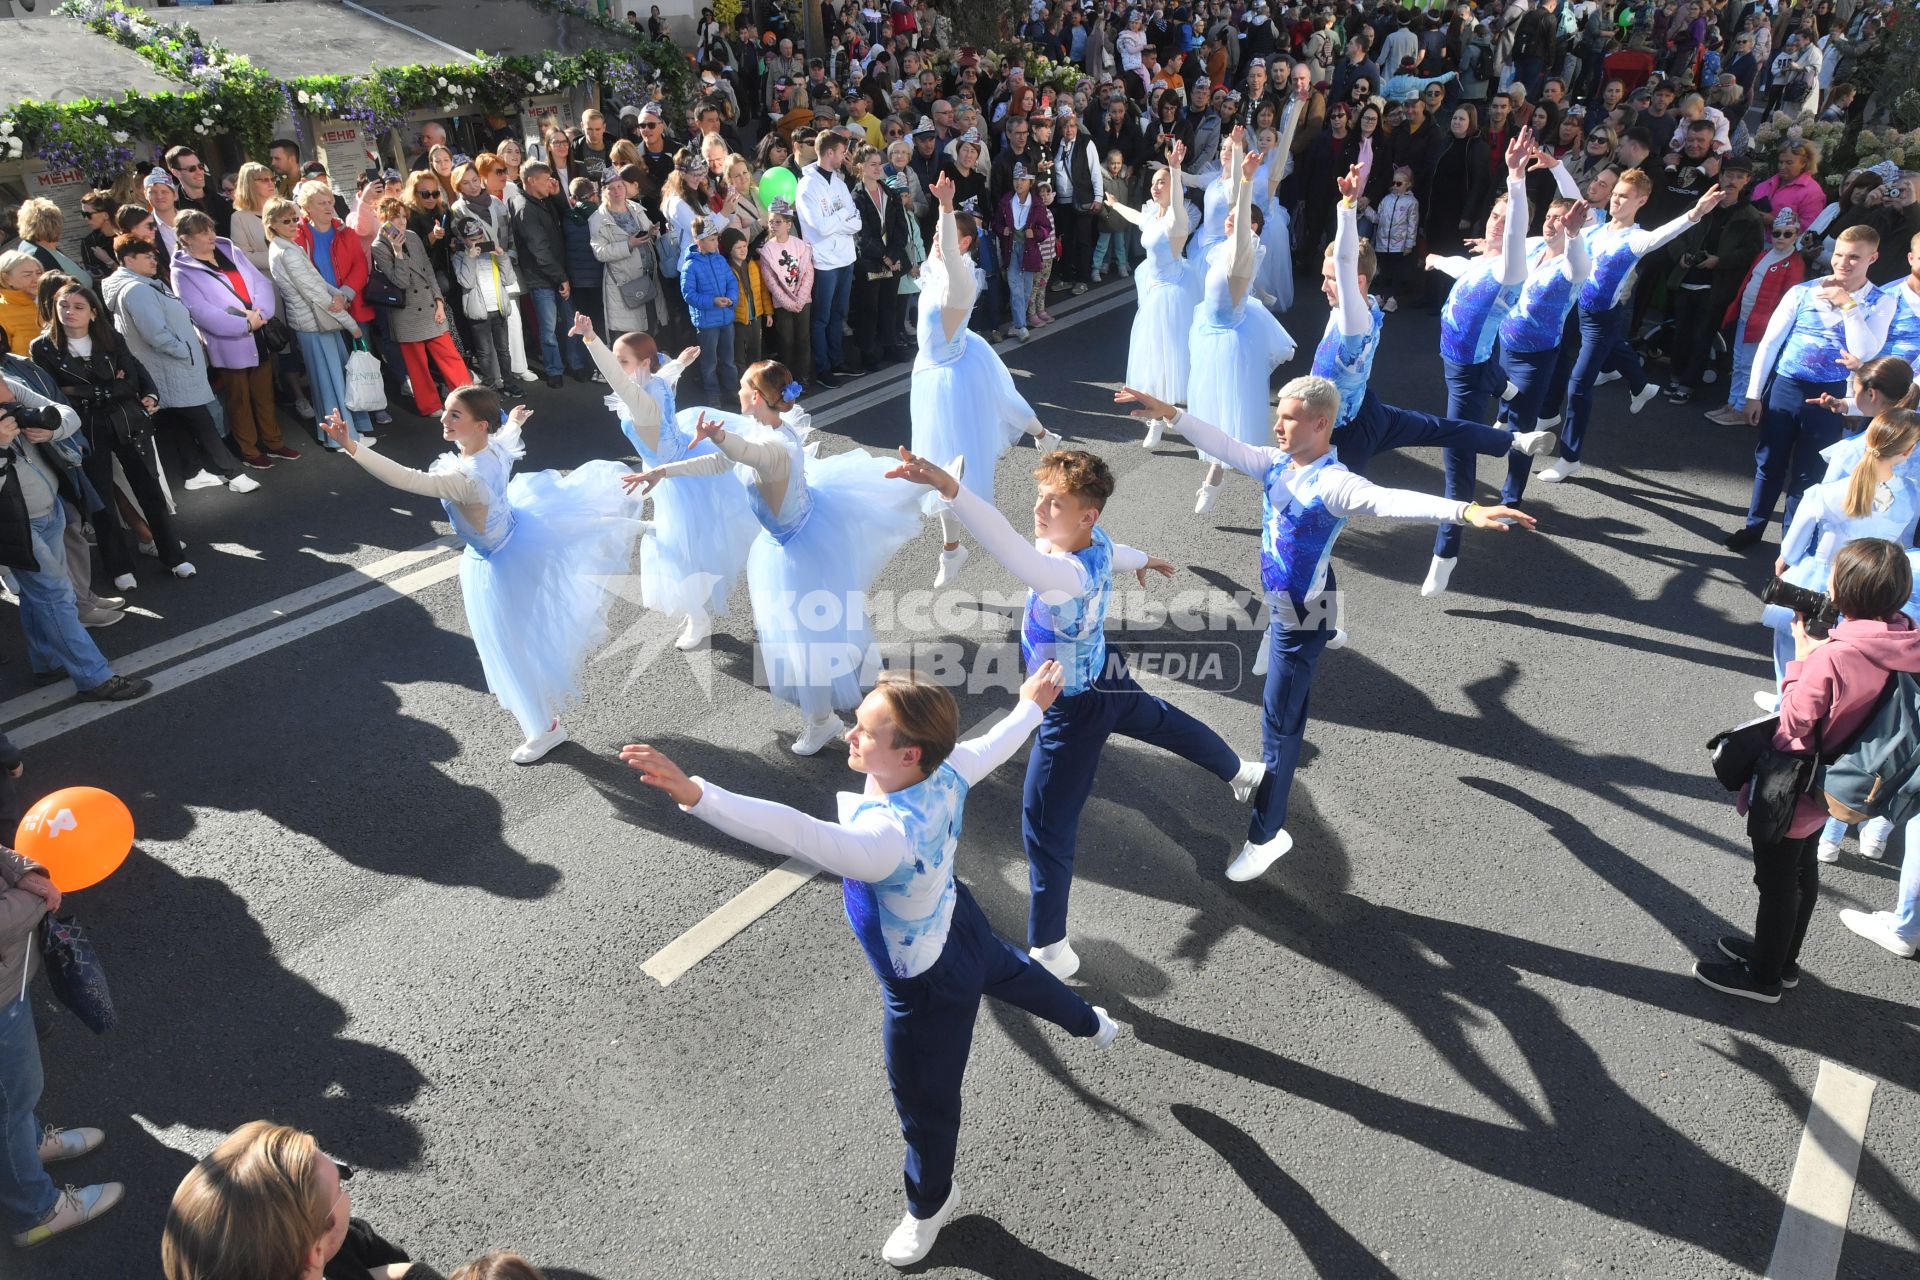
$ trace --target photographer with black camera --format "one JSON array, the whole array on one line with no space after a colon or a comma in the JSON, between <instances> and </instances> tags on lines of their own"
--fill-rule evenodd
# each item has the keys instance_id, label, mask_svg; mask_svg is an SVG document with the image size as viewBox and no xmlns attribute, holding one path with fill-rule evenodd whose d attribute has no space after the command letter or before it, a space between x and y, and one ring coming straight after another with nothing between
<instances>
[{"instance_id":1,"label":"photographer with black camera","mask_svg":"<svg viewBox=\"0 0 1920 1280\"><path fill-rule=\"evenodd\" d=\"M145 695L151 683L115 675L81 622L63 548L66 514L61 498L68 467L46 450L80 431L81 421L72 409L51 404L35 392L0 377L0 563L14 569L21 603L21 620L34 679L43 685L70 675L83 701L125 701Z\"/></svg>"},{"instance_id":2,"label":"photographer with black camera","mask_svg":"<svg viewBox=\"0 0 1920 1280\"><path fill-rule=\"evenodd\" d=\"M1831 604L1844 618L1824 639L1811 635L1799 617L1792 624L1794 655L1784 670L1774 751L1801 757L1835 757L1870 719L1895 672L1920 673L1920 633L1903 611L1912 591L1912 574L1902 545L1879 537L1848 541L1833 558ZM1816 778L1811 788L1789 797L1740 793L1743 813L1753 804L1748 823L1759 899L1752 939L1730 936L1717 941L1724 959L1697 961L1692 970L1699 981L1724 993L1764 1003L1778 1003L1783 988L1799 984L1798 954L1820 892L1816 840L1827 815ZM1752 834L1771 820L1785 833L1773 839ZM1771 812L1788 805L1791 813Z\"/></svg>"}]
</instances>

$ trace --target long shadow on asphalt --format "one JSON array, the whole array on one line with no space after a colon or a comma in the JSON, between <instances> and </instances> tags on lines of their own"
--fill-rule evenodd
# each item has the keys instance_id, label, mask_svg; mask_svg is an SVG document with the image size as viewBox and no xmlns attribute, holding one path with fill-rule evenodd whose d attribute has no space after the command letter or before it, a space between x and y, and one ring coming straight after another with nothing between
<instances>
[{"instance_id":1,"label":"long shadow on asphalt","mask_svg":"<svg viewBox=\"0 0 1920 1280\"><path fill-rule=\"evenodd\" d=\"M925 1261L906 1272L913 1275L940 1264L961 1266L990 1280L1099 1280L1092 1274L1053 1259L1019 1240L994 1220L980 1213L962 1213L943 1230L933 1251Z\"/></svg>"}]
</instances>

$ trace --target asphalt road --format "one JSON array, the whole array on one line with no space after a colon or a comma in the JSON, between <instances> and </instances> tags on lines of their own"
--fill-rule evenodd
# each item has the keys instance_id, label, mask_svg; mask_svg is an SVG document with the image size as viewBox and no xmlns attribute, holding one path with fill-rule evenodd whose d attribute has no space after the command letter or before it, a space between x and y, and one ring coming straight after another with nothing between
<instances>
[{"instance_id":1,"label":"asphalt road","mask_svg":"<svg viewBox=\"0 0 1920 1280\"><path fill-rule=\"evenodd\" d=\"M922 1272L942 1278L1725 1276L1765 1269L1821 1060L1879 1079L1840 1275L1875 1280L1920 1273L1919 972L1840 928L1839 906L1890 906L1896 870L1849 854L1824 879L1801 987L1771 1009L1718 996L1686 973L1720 933L1750 928L1754 901L1741 824L1704 768L1707 736L1744 718L1770 673L1755 593L1767 564L1717 545L1743 505L1753 439L1657 401L1638 417L1607 387L1580 482L1535 488L1538 535L1472 532L1449 594L1419 598L1432 532L1356 519L1337 551L1352 643L1322 662L1287 857L1256 884L1222 878L1245 818L1214 779L1143 746L1112 743L1083 823L1072 925L1085 993L1125 1025L1104 1055L1002 1008L982 1014L970 1071L958 1180L965 1203ZM900 1213L899 1142L880 1064L876 989L827 877L816 879L665 989L640 971L645 960L778 863L682 816L613 759L622 742L651 740L717 781L828 814L850 775L839 747L802 761L786 751L799 719L755 688L744 591L707 657L674 653L669 624L621 607L622 645L595 663L571 741L534 769L507 762L518 734L486 693L453 578L346 596L181 654L166 692L99 717L43 722L28 753L29 786L104 785L133 807L139 844L115 878L70 899L108 963L124 1025L101 1039L59 1014L45 1043L47 1122L104 1126L109 1145L62 1177L127 1181L129 1203L87 1231L3 1265L18 1280L156 1276L164 1206L192 1159L237 1123L264 1116L307 1128L356 1167L354 1209L442 1272L495 1245L519 1248L559 1277L853 1277L890 1275L877 1250ZM313 453L266 476L257 495L184 494L183 525L201 576L186 584L143 575L137 617L99 636L110 656L134 654L444 535L439 507L378 486L344 460ZM1053 429L1107 457L1121 481L1106 526L1182 567L1176 579L1125 596L1122 648L1175 651L1192 640L1145 610L1184 591L1246 592L1257 584L1256 487L1236 476L1209 518L1190 512L1202 465L1175 439L1149 453L1111 404L1132 310L1126 302L1006 352L1022 386ZM1016 762L972 792L961 872L1004 934L1019 937L1026 907ZM533 392L530 468L626 452L595 387ZM1258 689L1234 678L1255 643L1245 628L1209 635L1231 659L1217 674L1162 685L1247 754L1258 748ZM1375 390L1394 403L1444 406L1432 317L1392 316ZM887 399L856 383L813 406L864 405L828 427L830 449L906 441L903 370ZM1013 634L991 601L937 612L930 631L882 630L887 641L953 643L964 658ZM938 541L927 531L900 553L878 587L925 593ZM1001 460L998 502L1019 522L1033 455L1024 445ZM1437 457L1384 459L1374 478L1437 492ZM439 448L428 425L404 416L388 451L422 464ZM6 628L0 696L31 694L17 628ZM1308 293L1285 319L1307 356L1326 309ZM1013 579L977 555L958 587L1008 593ZM1008 705L989 687L962 698L966 725Z\"/></svg>"}]
</instances>

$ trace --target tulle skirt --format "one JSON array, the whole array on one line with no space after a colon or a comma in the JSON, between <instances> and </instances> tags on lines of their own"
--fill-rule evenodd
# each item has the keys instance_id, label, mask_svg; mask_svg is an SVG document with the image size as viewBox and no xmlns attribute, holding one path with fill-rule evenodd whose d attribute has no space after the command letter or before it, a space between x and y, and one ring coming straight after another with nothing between
<instances>
[{"instance_id":1,"label":"tulle skirt","mask_svg":"<svg viewBox=\"0 0 1920 1280\"><path fill-rule=\"evenodd\" d=\"M507 490L515 525L506 539L487 556L469 546L459 567L467 615L489 689L529 738L543 731L579 696L578 677L586 657L608 639L607 614L621 580L630 573L635 543L641 532L638 502L625 493L619 481L628 470L616 462L596 460L565 475L547 470L514 476Z\"/></svg>"},{"instance_id":2,"label":"tulle skirt","mask_svg":"<svg viewBox=\"0 0 1920 1280\"><path fill-rule=\"evenodd\" d=\"M924 353L917 359L910 383L911 447L914 453L944 467L958 457L966 459L961 483L977 495L992 503L995 463L1035 416L1029 403L1020 395L1009 370L987 342L976 333L963 331L964 341L956 358L938 363ZM942 505L937 493L927 493L922 508L931 513ZM939 323L937 310L931 323Z\"/></svg>"},{"instance_id":3,"label":"tulle skirt","mask_svg":"<svg viewBox=\"0 0 1920 1280\"><path fill-rule=\"evenodd\" d=\"M662 481L652 492L654 530L640 545L640 580L642 603L647 609L669 615L686 615L701 611L715 617L725 616L728 598L739 577L759 528L738 478L729 472L714 476L685 476ZM713 452L713 446L704 442L689 455Z\"/></svg>"},{"instance_id":4,"label":"tulle skirt","mask_svg":"<svg viewBox=\"0 0 1920 1280\"><path fill-rule=\"evenodd\" d=\"M1190 365L1189 339L1199 298L1197 266L1184 260L1175 260L1170 276L1143 264L1135 275L1138 303L1131 331L1125 384L1171 403L1187 401Z\"/></svg>"},{"instance_id":5,"label":"tulle skirt","mask_svg":"<svg viewBox=\"0 0 1920 1280\"><path fill-rule=\"evenodd\" d=\"M1196 418L1217 426L1244 444L1271 445L1270 379L1273 369L1293 354L1294 343L1281 325L1267 309L1250 299L1233 318L1222 323L1208 305L1196 310L1190 330L1191 368L1188 390L1188 409Z\"/></svg>"},{"instance_id":6,"label":"tulle skirt","mask_svg":"<svg viewBox=\"0 0 1920 1280\"><path fill-rule=\"evenodd\" d=\"M765 679L772 696L798 706L810 721L858 705L878 663L864 596L883 566L918 529L923 488L884 476L895 463L859 450L806 462L806 481L812 497L812 511L803 527L783 545L763 530L748 555L748 579Z\"/></svg>"},{"instance_id":7,"label":"tulle skirt","mask_svg":"<svg viewBox=\"0 0 1920 1280\"><path fill-rule=\"evenodd\" d=\"M1272 310L1282 312L1290 310L1293 302L1294 287L1290 216L1283 204L1276 198L1267 210L1260 240L1265 252L1256 272L1256 288L1273 297Z\"/></svg>"}]
</instances>

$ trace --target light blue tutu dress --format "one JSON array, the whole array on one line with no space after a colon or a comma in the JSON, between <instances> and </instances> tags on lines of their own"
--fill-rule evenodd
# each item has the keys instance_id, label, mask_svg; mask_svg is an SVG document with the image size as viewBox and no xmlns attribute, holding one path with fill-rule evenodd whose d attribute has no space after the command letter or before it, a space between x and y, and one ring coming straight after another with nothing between
<instances>
[{"instance_id":1,"label":"light blue tutu dress","mask_svg":"<svg viewBox=\"0 0 1920 1280\"><path fill-rule=\"evenodd\" d=\"M1153 213L1151 203L1141 227L1141 241L1145 256L1134 276L1137 294L1137 307L1131 330L1125 383L1170 403L1183 403L1188 397L1190 364L1189 338L1201 294L1201 270L1198 264L1175 254L1172 244L1177 212L1183 212L1177 195L1165 213Z\"/></svg>"},{"instance_id":2,"label":"light blue tutu dress","mask_svg":"<svg viewBox=\"0 0 1920 1280\"><path fill-rule=\"evenodd\" d=\"M1203 193L1203 220L1188 248L1188 256L1203 274L1213 249L1226 240L1225 222L1230 211L1231 177L1224 169L1205 185Z\"/></svg>"},{"instance_id":3,"label":"light blue tutu dress","mask_svg":"<svg viewBox=\"0 0 1920 1280\"><path fill-rule=\"evenodd\" d=\"M513 464L524 454L519 429L511 424L494 433L486 449L470 458L445 453L423 473L387 460L363 443L353 456L367 470L393 487L440 498L455 532L467 546L459 568L467 619L490 690L530 739L544 732L579 695L579 674L587 656L608 639L607 615L619 583L630 572L634 547L642 532L639 501L627 495L621 483L629 470L613 461L593 461L566 474L545 471L513 476Z\"/></svg>"},{"instance_id":4,"label":"light blue tutu dress","mask_svg":"<svg viewBox=\"0 0 1920 1280\"><path fill-rule=\"evenodd\" d=\"M1920 490L1913 481L1898 474L1878 487L1872 511L1861 517L1846 516L1844 506L1850 479L1841 479L1809 487L1804 494L1781 544L1780 557L1790 563L1783 579L1791 584L1824 593L1829 591L1833 557L1845 543L1862 538L1883 538L1903 547L1911 545L1920 513ZM1791 628L1793 613L1780 605L1766 605L1762 611L1762 622L1774 629L1776 685L1795 649Z\"/></svg>"},{"instance_id":5,"label":"light blue tutu dress","mask_svg":"<svg viewBox=\"0 0 1920 1280\"><path fill-rule=\"evenodd\" d=\"M653 531L640 548L640 589L644 608L671 616L725 617L728 599L745 565L747 554L759 527L738 484L722 475L691 477L653 490ZM675 362L662 367L641 387L625 374L601 343L588 348L612 389L607 403L619 413L622 432L649 469L715 450L707 442L690 448L694 426L677 418L674 385L682 368Z\"/></svg>"},{"instance_id":6,"label":"light blue tutu dress","mask_svg":"<svg viewBox=\"0 0 1920 1280\"><path fill-rule=\"evenodd\" d=\"M1263 254L1255 278L1255 288L1273 299L1271 309L1276 312L1286 312L1292 307L1294 288L1290 215L1277 194L1268 194L1274 157L1270 153L1254 176L1254 199L1261 207L1264 220L1260 238Z\"/></svg>"},{"instance_id":7,"label":"light blue tutu dress","mask_svg":"<svg viewBox=\"0 0 1920 1280\"><path fill-rule=\"evenodd\" d=\"M963 324L948 339L944 311L952 309L970 313L977 290L970 264L960 252L951 214L942 213L936 235L936 251L924 262L919 277L917 352L910 388L911 450L943 467L958 457L966 460L961 482L990 503L993 499L995 463L1002 452L1038 424L1032 407L1018 392L1011 374L990 344ZM923 508L931 515L945 505L937 493L929 492L923 500Z\"/></svg>"},{"instance_id":8,"label":"light blue tutu dress","mask_svg":"<svg viewBox=\"0 0 1920 1280\"><path fill-rule=\"evenodd\" d=\"M1271 312L1250 297L1234 305L1228 267L1233 245L1222 241L1207 259L1202 302L1193 315L1189 338L1191 366L1188 389L1188 408L1194 417L1219 427L1240 442L1257 446L1271 445L1270 381L1273 370L1294 355L1295 343Z\"/></svg>"},{"instance_id":9,"label":"light blue tutu dress","mask_svg":"<svg viewBox=\"0 0 1920 1280\"><path fill-rule=\"evenodd\" d=\"M722 420L728 432L717 458L694 456L662 468L670 485L700 474L728 474L742 488L761 530L748 554L747 573L764 678L773 697L796 705L810 724L858 705L880 662L863 598L882 567L919 528L922 489L885 477L893 462L856 450L826 458L809 457L801 442L807 415L795 410L774 430L744 415L707 413Z\"/></svg>"}]
</instances>

